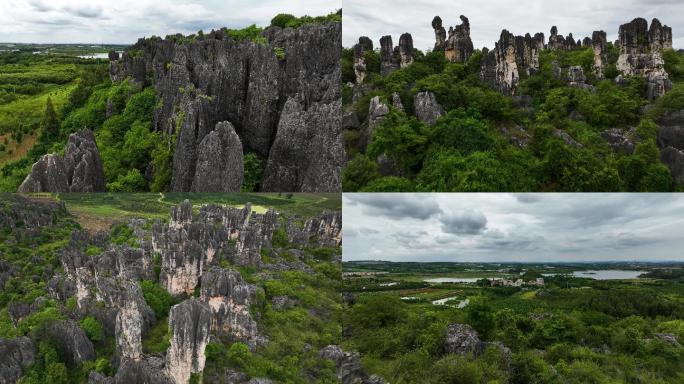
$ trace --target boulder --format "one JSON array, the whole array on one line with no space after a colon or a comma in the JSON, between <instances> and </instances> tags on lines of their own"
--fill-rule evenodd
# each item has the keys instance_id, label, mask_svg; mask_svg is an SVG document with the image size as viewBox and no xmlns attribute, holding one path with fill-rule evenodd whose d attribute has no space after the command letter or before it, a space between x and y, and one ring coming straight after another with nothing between
<instances>
[{"instance_id":1,"label":"boulder","mask_svg":"<svg viewBox=\"0 0 684 384\"><path fill-rule=\"evenodd\" d=\"M59 349L60 354L68 366L74 367L82 362L95 359L95 351L92 343L88 338L86 334L76 321L72 320L59 320L51 323L44 329L45 335L48 339L53 341L54 345Z\"/></svg>"},{"instance_id":2,"label":"boulder","mask_svg":"<svg viewBox=\"0 0 684 384\"><path fill-rule=\"evenodd\" d=\"M445 346L445 353L453 353L465 356L469 354L476 356L482 353L486 347L485 343L481 341L477 332L470 326L466 324L452 324L447 327Z\"/></svg>"},{"instance_id":3,"label":"boulder","mask_svg":"<svg viewBox=\"0 0 684 384\"><path fill-rule=\"evenodd\" d=\"M358 352L346 352L336 345L329 345L318 352L321 359L331 360L335 365L337 372L337 376L342 384L386 384L385 380L375 375L371 376L364 372L361 366L360 355Z\"/></svg>"},{"instance_id":4,"label":"boulder","mask_svg":"<svg viewBox=\"0 0 684 384\"><path fill-rule=\"evenodd\" d=\"M18 189L18 193L57 192L105 192L104 172L93 133L88 128L70 135L63 155L49 154L42 156L40 160L33 164L31 171Z\"/></svg>"},{"instance_id":5,"label":"boulder","mask_svg":"<svg viewBox=\"0 0 684 384\"><path fill-rule=\"evenodd\" d=\"M442 106L438 103L434 94L426 91L418 93L414 98L414 108L415 114L419 121L431 126L435 124L438 118L440 118L445 112Z\"/></svg>"},{"instance_id":6,"label":"boulder","mask_svg":"<svg viewBox=\"0 0 684 384\"><path fill-rule=\"evenodd\" d=\"M632 128L625 130L618 128L610 128L601 133L602 138L607 141L610 147L616 152L629 155L634 152L635 146L636 129Z\"/></svg>"}]
</instances>

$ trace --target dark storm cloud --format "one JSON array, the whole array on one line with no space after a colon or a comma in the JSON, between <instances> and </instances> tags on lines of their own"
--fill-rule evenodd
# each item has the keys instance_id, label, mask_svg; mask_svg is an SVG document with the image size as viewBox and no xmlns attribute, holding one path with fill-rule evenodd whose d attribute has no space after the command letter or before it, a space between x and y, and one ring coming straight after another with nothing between
<instances>
[{"instance_id":1,"label":"dark storm cloud","mask_svg":"<svg viewBox=\"0 0 684 384\"><path fill-rule=\"evenodd\" d=\"M464 211L440 215L439 219L442 225L442 230L446 233L464 235L473 235L482 233L485 229L487 225L487 219L483 213L475 210L468 210Z\"/></svg>"},{"instance_id":2,"label":"dark storm cloud","mask_svg":"<svg viewBox=\"0 0 684 384\"><path fill-rule=\"evenodd\" d=\"M442 212L435 200L429 197L421 199L415 199L407 194L395 194L381 195L373 193L370 194L353 194L347 195L350 202L363 205L366 211L372 215L378 215L397 219L410 218L424 220Z\"/></svg>"}]
</instances>

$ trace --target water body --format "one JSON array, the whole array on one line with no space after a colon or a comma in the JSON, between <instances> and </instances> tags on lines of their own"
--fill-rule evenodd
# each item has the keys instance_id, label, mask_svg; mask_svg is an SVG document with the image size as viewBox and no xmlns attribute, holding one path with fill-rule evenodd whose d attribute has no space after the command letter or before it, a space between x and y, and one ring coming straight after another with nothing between
<instances>
[{"instance_id":1,"label":"water body","mask_svg":"<svg viewBox=\"0 0 684 384\"><path fill-rule=\"evenodd\" d=\"M80 58L87 59L108 59L108 53L93 53L95 54L82 55L77 56ZM119 52L120 54L122 53L120 52Z\"/></svg>"},{"instance_id":2,"label":"water body","mask_svg":"<svg viewBox=\"0 0 684 384\"><path fill-rule=\"evenodd\" d=\"M450 283L454 282L459 283L474 283L483 278L430 278L432 279L427 279L423 280L426 282L433 283Z\"/></svg>"},{"instance_id":3,"label":"water body","mask_svg":"<svg viewBox=\"0 0 684 384\"><path fill-rule=\"evenodd\" d=\"M450 297L433 301L432 302L433 305L444 305L449 301L454 300L458 298L458 296L454 296L456 297ZM459 302L455 307L461 309L465 307L469 304L469 299L465 299L460 301Z\"/></svg>"},{"instance_id":4,"label":"water body","mask_svg":"<svg viewBox=\"0 0 684 384\"><path fill-rule=\"evenodd\" d=\"M572 272L572 277L589 278L599 280L613 280L628 279L632 279L639 278L637 277L645 272L643 271L619 270L588 270L584 271L576 271ZM557 274L542 274L545 276L553 276Z\"/></svg>"}]
</instances>

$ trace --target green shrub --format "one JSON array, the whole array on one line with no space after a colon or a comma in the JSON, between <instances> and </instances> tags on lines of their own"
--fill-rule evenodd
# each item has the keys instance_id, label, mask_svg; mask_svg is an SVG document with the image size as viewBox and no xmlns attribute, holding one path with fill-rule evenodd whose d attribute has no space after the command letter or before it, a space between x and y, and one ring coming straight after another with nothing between
<instances>
[{"instance_id":1,"label":"green shrub","mask_svg":"<svg viewBox=\"0 0 684 384\"><path fill-rule=\"evenodd\" d=\"M157 319L159 319L167 317L171 306L173 303L173 299L166 289L162 287L157 283L148 280L140 281L140 286L145 300L154 312Z\"/></svg>"},{"instance_id":2,"label":"green shrub","mask_svg":"<svg viewBox=\"0 0 684 384\"><path fill-rule=\"evenodd\" d=\"M80 324L83 329L86 333L89 339L94 343L98 343L104 339L104 332L102 326L97 319L90 316L88 316L81 321Z\"/></svg>"}]
</instances>

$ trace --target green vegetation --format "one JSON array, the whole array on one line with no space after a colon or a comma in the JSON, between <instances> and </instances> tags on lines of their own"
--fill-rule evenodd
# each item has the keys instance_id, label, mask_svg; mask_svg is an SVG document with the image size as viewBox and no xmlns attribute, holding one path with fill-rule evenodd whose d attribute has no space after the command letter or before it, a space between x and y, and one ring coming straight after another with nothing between
<instances>
[{"instance_id":1,"label":"green vegetation","mask_svg":"<svg viewBox=\"0 0 684 384\"><path fill-rule=\"evenodd\" d=\"M175 304L171 295L162 287L156 282L145 280L140 283L141 288L146 302L153 310L157 319L166 318L172 305Z\"/></svg>"},{"instance_id":2,"label":"green vegetation","mask_svg":"<svg viewBox=\"0 0 684 384\"><path fill-rule=\"evenodd\" d=\"M333 22L342 22L341 10L324 16L313 17L305 15L306 16L299 17L289 14L277 14L271 21L271 26L277 26L283 28L298 28L303 25L310 24Z\"/></svg>"},{"instance_id":3,"label":"green vegetation","mask_svg":"<svg viewBox=\"0 0 684 384\"><path fill-rule=\"evenodd\" d=\"M382 102L390 106L390 113L375 127L371 142L365 147L359 130L349 129L344 132L345 146L350 159L343 173L344 191L674 191L683 188L672 179L669 169L661 163L653 129L655 119L665 113L684 109L682 93L683 56L673 51L664 52L666 65L676 83L673 90L653 103L649 111L644 114L646 84L643 78L627 78L627 85L619 86L613 80L618 71L611 71L617 56L609 43L611 61L605 80L599 81L592 75L593 53L590 47L571 51L543 51L540 58L540 71L532 76L522 76L520 90L531 99L507 97L483 84L479 77L482 53L477 50L466 63L448 63L440 52L422 53L416 49L414 64L383 77L380 72L378 52L365 52L367 72L364 94L352 103L350 87L344 85L343 100L346 110L355 114L366 125L371 97L379 96ZM430 91L447 112L431 127L414 117L413 99L416 93ZM558 62L562 67L581 65L588 76L588 82L596 91L568 86L554 75L552 62ZM631 153L613 151L601 135L608 129L619 128L626 130L637 126L637 134L629 137L637 148ZM342 59L343 84L354 83L353 52L345 48ZM392 93L398 93L404 110L391 107ZM379 174L378 158L384 159L385 174Z\"/></svg>"},{"instance_id":4,"label":"green vegetation","mask_svg":"<svg viewBox=\"0 0 684 384\"><path fill-rule=\"evenodd\" d=\"M656 334L669 332L679 338L684 322L684 288L676 276L681 276L682 264L638 265L646 277L632 280L597 280L572 277L564 274L576 270L634 268L635 264L556 264L552 265L516 264L392 263L349 262L344 265L345 272L386 272L370 276L346 276L344 282L345 289L356 294L356 303L345 311L343 322L349 329L344 348L361 352L363 368L370 374L379 374L392 383L588 383L646 382L678 383L684 378L679 368L684 362L684 347L680 344L671 344ZM483 341L502 343L512 351L509 358L492 344L476 356L445 353L446 331L449 324L468 324L476 330ZM544 276L545 286L527 285L520 287L491 286L488 280L476 283L426 283L425 278L461 276L466 277L500 277L533 279L549 272L557 276ZM449 298L444 305L435 305L431 301ZM654 280L663 273L672 280ZM469 301L462 307L455 305L465 299Z\"/></svg>"}]
</instances>

